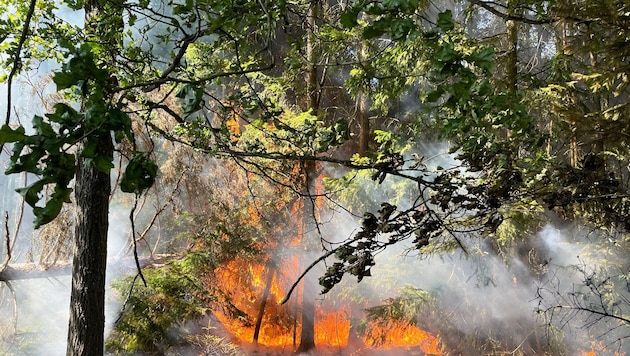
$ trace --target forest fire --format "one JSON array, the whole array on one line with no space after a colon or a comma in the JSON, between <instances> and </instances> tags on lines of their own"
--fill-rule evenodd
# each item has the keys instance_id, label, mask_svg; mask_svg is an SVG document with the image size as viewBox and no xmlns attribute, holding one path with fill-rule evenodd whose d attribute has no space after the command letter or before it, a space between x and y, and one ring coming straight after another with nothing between
<instances>
[{"instance_id":1,"label":"forest fire","mask_svg":"<svg viewBox=\"0 0 630 356\"><path fill-rule=\"evenodd\" d=\"M592 356L603 355L624 356L625 353L618 351L611 351L607 349L605 343L601 341L591 341L591 349L588 351L580 350L580 356Z\"/></svg>"},{"instance_id":2,"label":"forest fire","mask_svg":"<svg viewBox=\"0 0 630 356\"><path fill-rule=\"evenodd\" d=\"M284 305L279 305L289 284L296 276L282 275L279 271L297 271L297 256L286 262L292 268L268 268L262 264L253 264L238 260L233 261L216 272L217 280L223 290L230 291L228 300L232 307L216 313L217 317L230 333L234 341L243 345L251 345L291 352L300 344L301 317L303 298L303 290L299 291L298 295ZM368 348L373 350L416 349L426 354L441 355L440 342L436 337L412 325L393 322L386 326L370 325L368 334L351 339L350 335L357 332L351 330L351 304L334 305L330 302L317 302L315 309L315 321L314 334L316 347L321 350L344 348Z\"/></svg>"}]
</instances>

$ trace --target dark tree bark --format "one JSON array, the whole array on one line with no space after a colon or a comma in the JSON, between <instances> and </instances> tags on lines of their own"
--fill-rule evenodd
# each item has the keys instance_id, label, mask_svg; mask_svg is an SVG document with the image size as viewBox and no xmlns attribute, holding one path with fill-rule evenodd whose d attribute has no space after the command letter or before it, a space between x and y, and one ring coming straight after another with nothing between
<instances>
[{"instance_id":1,"label":"dark tree bark","mask_svg":"<svg viewBox=\"0 0 630 356\"><path fill-rule=\"evenodd\" d=\"M314 334L315 330L315 288L305 281L303 290L301 322L300 344L295 353L300 353L307 352L315 348L315 338Z\"/></svg>"},{"instance_id":2,"label":"dark tree bark","mask_svg":"<svg viewBox=\"0 0 630 356\"><path fill-rule=\"evenodd\" d=\"M73 253L72 281L67 356L94 356L103 355L104 349L104 330L105 316L104 311L107 246L109 199L111 186L109 174L100 171L91 165L86 165L80 158L76 181L75 196L77 208L76 213L76 229ZM111 136L107 133L101 135L98 139L100 154L112 156L113 146Z\"/></svg>"},{"instance_id":3,"label":"dark tree bark","mask_svg":"<svg viewBox=\"0 0 630 356\"><path fill-rule=\"evenodd\" d=\"M269 298L271 287L275 273L275 269L270 264L265 281L265 285L261 300L261 303L258 315L257 316L254 331L253 340L254 344L258 344L259 335L261 326L262 326L262 322L266 305Z\"/></svg>"},{"instance_id":4,"label":"dark tree bark","mask_svg":"<svg viewBox=\"0 0 630 356\"><path fill-rule=\"evenodd\" d=\"M92 164L87 164L79 155L75 183L76 214L75 219L75 241L73 251L72 282L67 350L67 356L98 356L104 354L105 292L105 283L107 259L107 237L109 225L108 215L111 190L110 174L99 170ZM99 58L99 65L107 66L108 61L113 61L120 41L119 31L124 27L122 20L122 1L86 0L84 4L85 16L85 31L88 39L96 41L108 47L107 56L112 55L112 58ZM113 142L109 130L95 131L86 141L95 141L99 156L113 159Z\"/></svg>"}]
</instances>

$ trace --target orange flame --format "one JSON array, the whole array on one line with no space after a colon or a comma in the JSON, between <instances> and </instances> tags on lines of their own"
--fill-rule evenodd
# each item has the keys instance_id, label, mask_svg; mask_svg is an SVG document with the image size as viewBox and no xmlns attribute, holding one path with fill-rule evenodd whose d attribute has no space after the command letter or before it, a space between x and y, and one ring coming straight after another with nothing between
<instances>
[{"instance_id":1,"label":"orange flame","mask_svg":"<svg viewBox=\"0 0 630 356\"><path fill-rule=\"evenodd\" d=\"M257 262L241 259L237 259L221 265L214 273L214 280L208 283L216 283L221 291L226 292L226 301L245 315L242 319L234 318L226 311L214 311L217 317L238 343L243 344L254 343L254 335L257 321L261 321L257 341L258 346L281 348L293 348L300 343L301 319L301 308L304 290L299 289L293 299L285 305L279 305L291 283L297 279L301 266L299 256L285 257L279 265L268 267L264 261ZM363 338L363 342L370 347L386 350L397 348L417 348L428 354L442 355L438 338L412 325L393 322L385 327L373 325L369 328L372 336ZM317 347L348 347L351 330L350 312L353 308L350 304L335 306L323 302L317 304L315 310L315 343ZM292 229L294 235L284 241L267 242L266 247L276 251L280 245L297 248L304 245L304 224L299 223L303 218L304 204L314 203L303 199L290 204L291 219L296 222ZM243 222L253 227L262 227L262 218L253 205L247 207L246 215L248 220ZM314 185L315 194L319 195L323 194L322 180L318 179ZM321 195L315 199L316 212L323 207L325 200ZM380 337L380 342L375 342L374 336ZM296 164L296 174L300 172Z\"/></svg>"},{"instance_id":2,"label":"orange flame","mask_svg":"<svg viewBox=\"0 0 630 356\"><path fill-rule=\"evenodd\" d=\"M391 322L385 327L376 325L372 323L368 324L369 335L364 337L364 342L372 347L385 350L396 348L405 348L418 347L426 354L442 355L440 344L440 340L428 332L424 331L413 325L401 322Z\"/></svg>"},{"instance_id":3,"label":"orange flame","mask_svg":"<svg viewBox=\"0 0 630 356\"><path fill-rule=\"evenodd\" d=\"M214 271L219 284L223 290L230 291L230 302L246 314L250 316L250 320L234 320L225 313L216 311L217 317L238 343L248 344L253 342L255 327L255 317L260 311L265 285L271 279L271 284L258 337L258 345L268 347L292 347L299 343L301 324L300 317L296 312L301 304L301 297L294 303L279 305L283 297L287 286L283 285L282 278L277 276L281 273L274 273L273 278L269 278L269 269L262 264L251 264L235 260L222 266L221 271ZM369 347L387 350L398 348L418 348L428 354L442 355L438 338L412 325L394 322L388 324L386 328L374 325L370 327L370 335L363 340ZM335 307L321 303L316 306L315 325L315 342L318 347L348 347L350 329L350 304ZM278 270L297 271L298 260L295 256L285 262L286 266ZM296 277L286 275L284 284ZM381 342L376 342L377 337Z\"/></svg>"},{"instance_id":4,"label":"orange flame","mask_svg":"<svg viewBox=\"0 0 630 356\"><path fill-rule=\"evenodd\" d=\"M348 317L349 306L345 306L338 310L327 311L320 307L316 309L315 332L315 341L316 345L339 346L347 346L348 342L350 327L350 321Z\"/></svg>"},{"instance_id":5,"label":"orange flame","mask_svg":"<svg viewBox=\"0 0 630 356\"><path fill-rule=\"evenodd\" d=\"M609 355L610 351L607 350L605 345L603 341L592 341L590 342L591 346L591 350L590 351L580 350L580 356L593 356L602 355L604 354ZM616 356L623 356L626 354L623 352L615 351L613 355Z\"/></svg>"}]
</instances>

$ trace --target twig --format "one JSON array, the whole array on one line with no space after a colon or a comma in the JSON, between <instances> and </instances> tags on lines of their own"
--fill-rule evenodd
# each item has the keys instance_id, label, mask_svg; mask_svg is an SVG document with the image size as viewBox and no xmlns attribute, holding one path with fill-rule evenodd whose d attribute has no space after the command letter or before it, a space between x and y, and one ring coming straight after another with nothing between
<instances>
[{"instance_id":1,"label":"twig","mask_svg":"<svg viewBox=\"0 0 630 356\"><path fill-rule=\"evenodd\" d=\"M8 211L5 211L5 228L6 234L5 232L6 252L6 256L1 266L0 267L0 272L4 271L4 270L8 264L11 258L11 246L9 228L9 223L8 225L9 218Z\"/></svg>"},{"instance_id":2,"label":"twig","mask_svg":"<svg viewBox=\"0 0 630 356\"><path fill-rule=\"evenodd\" d=\"M31 0L29 6L25 21L23 26L22 31L15 54L13 65L7 79L7 110L5 120L5 124L9 125L11 113L12 87L13 77L16 75L21 63L20 57L22 48L27 38L30 26L30 23L35 10L37 0Z\"/></svg>"},{"instance_id":3,"label":"twig","mask_svg":"<svg viewBox=\"0 0 630 356\"><path fill-rule=\"evenodd\" d=\"M17 298L16 293L10 282L11 281L3 281L6 285L10 291L13 297L13 306L14 304L13 311L13 334L17 334L18 311L17 302Z\"/></svg>"},{"instance_id":4,"label":"twig","mask_svg":"<svg viewBox=\"0 0 630 356\"><path fill-rule=\"evenodd\" d=\"M333 254L338 250L336 249L332 249L325 254L321 256L311 263L300 275L295 281L290 288L287 293L284 299L279 303L282 305L286 303L289 299L297 286L310 270L314 268L318 264Z\"/></svg>"},{"instance_id":5,"label":"twig","mask_svg":"<svg viewBox=\"0 0 630 356\"><path fill-rule=\"evenodd\" d=\"M179 185L185 174L185 172L182 172L175 185L175 187L168 198L166 202L159 207L146 227L140 235L137 241L142 241L146 239L146 236L155 223L160 214L171 204L175 197L175 195L179 188ZM153 254L153 250L151 250L150 253L152 258Z\"/></svg>"},{"instance_id":6,"label":"twig","mask_svg":"<svg viewBox=\"0 0 630 356\"><path fill-rule=\"evenodd\" d=\"M20 231L22 221L24 216L25 203L25 199L22 195L19 199L19 207L17 212L17 216L15 218L15 224L13 234L14 239L11 245L12 249L14 248ZM25 171L23 174L23 185L24 187L28 186L28 175Z\"/></svg>"},{"instance_id":7,"label":"twig","mask_svg":"<svg viewBox=\"0 0 630 356\"><path fill-rule=\"evenodd\" d=\"M138 203L138 194L135 194L134 205L132 208L129 216L131 225L133 245L134 258L136 266L138 272L136 277L139 276L143 282L145 287L147 287L147 283L143 275L141 267L139 261L137 250L137 246L135 234L135 230L134 213Z\"/></svg>"},{"instance_id":8,"label":"twig","mask_svg":"<svg viewBox=\"0 0 630 356\"><path fill-rule=\"evenodd\" d=\"M140 274L136 274L138 275L135 275L133 280L129 289L129 292L120 310L121 310L119 315L114 324L117 324L120 320L121 319L130 299L132 295L136 280ZM146 287L146 282L145 285Z\"/></svg>"}]
</instances>

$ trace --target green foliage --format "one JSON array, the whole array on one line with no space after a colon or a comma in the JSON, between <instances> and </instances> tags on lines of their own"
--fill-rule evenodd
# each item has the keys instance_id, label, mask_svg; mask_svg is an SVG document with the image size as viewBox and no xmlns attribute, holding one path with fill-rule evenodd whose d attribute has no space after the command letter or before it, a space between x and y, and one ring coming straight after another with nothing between
<instances>
[{"instance_id":1,"label":"green foliage","mask_svg":"<svg viewBox=\"0 0 630 356\"><path fill-rule=\"evenodd\" d=\"M136 278L129 277L119 280L112 287L122 295L130 293L127 298L125 308L115 324L115 329L109 337L106 344L108 350L117 354L128 354L140 351L161 352L180 340L173 339L173 329L190 320L198 318L206 313L206 305L209 300L203 288L191 276L190 272L182 269L184 263L174 262L167 266L156 269L145 270L143 273L147 282L147 286L136 284Z\"/></svg>"},{"instance_id":2,"label":"green foliage","mask_svg":"<svg viewBox=\"0 0 630 356\"><path fill-rule=\"evenodd\" d=\"M384 0L382 1L368 2L360 1L355 4L341 16L341 24L346 27L351 28L356 26L360 23L357 19L360 13L365 13L371 20L368 25L363 28L362 35L364 39L370 39L382 36L386 34L390 36L395 40L403 39L416 31L416 25L410 16L416 13L421 3L416 0Z\"/></svg>"},{"instance_id":3,"label":"green foliage","mask_svg":"<svg viewBox=\"0 0 630 356\"><path fill-rule=\"evenodd\" d=\"M72 190L70 186L77 169L76 156L68 151L82 143L80 155L84 160L84 164L91 165L108 174L113 166L113 156L101 153L97 136L102 135L109 135L112 131L119 141L133 136L130 117L115 104L107 102L107 93L111 90L108 71L99 67L96 62L92 45L84 44L76 48L68 47L72 57L52 76L58 90L74 88L76 97L82 99L84 109L80 112L65 103L54 104L54 111L42 117L37 115L32 119L33 135L27 135L23 127L12 129L5 124L0 130L0 144L13 143L11 164L5 173L10 174L25 172L36 174L39 179L27 187L17 190L34 210L36 227L49 223L60 213L63 203L69 203ZM124 191L140 193L152 185L157 173L157 165L138 154L129 164L122 180ZM47 198L43 207L37 205L41 199L44 191L48 185L54 186L54 191Z\"/></svg>"},{"instance_id":4,"label":"green foliage","mask_svg":"<svg viewBox=\"0 0 630 356\"><path fill-rule=\"evenodd\" d=\"M200 105L202 100L203 92L203 88L187 84L180 89L175 96L183 100L183 111L184 117L188 117L193 113L201 109Z\"/></svg>"},{"instance_id":5,"label":"green foliage","mask_svg":"<svg viewBox=\"0 0 630 356\"><path fill-rule=\"evenodd\" d=\"M120 187L123 192L141 194L153 185L158 171L158 166L154 161L149 159L142 153L135 153L133 157L129 162L121 179Z\"/></svg>"},{"instance_id":6,"label":"green foliage","mask_svg":"<svg viewBox=\"0 0 630 356\"><path fill-rule=\"evenodd\" d=\"M68 187L74 176L73 172L77 169L74 155L66 152L65 140L59 137L50 124L45 122L42 117L36 116L34 120L35 134L26 136L24 128L20 127L14 130L5 125L0 130L0 145L7 143L15 143L12 150L11 161L9 166L5 173L10 174L24 172L36 174L41 178L27 187L16 190L24 197L27 203L34 208L34 212L36 216L35 225L38 227L53 220L60 211L63 203L69 202L72 189ZM40 194L48 184L54 185L54 191L42 208L36 205L41 199ZM26 147L31 148L27 153L21 154ZM64 137L72 139L72 134Z\"/></svg>"},{"instance_id":7,"label":"green foliage","mask_svg":"<svg viewBox=\"0 0 630 356\"><path fill-rule=\"evenodd\" d=\"M71 182L77 169L76 148L82 161L106 173L113 167L111 156L102 154L96 137L113 134L122 151L130 160L120 181L121 191L141 194L155 183L159 166L137 148L130 116L142 118L155 131L211 154L233 158L243 166L277 183L303 193L300 166L321 159L345 166L341 178L327 178L326 187L352 212L363 217L361 228L332 252L336 260L319 281L327 292L348 273L360 279L370 275L377 252L405 240L423 253L463 247L458 238L468 234L494 236L499 244L509 244L545 220L541 216L544 209L605 229L630 229L630 200L627 196L629 126L628 87L628 59L626 6L609 2L564 3L535 1L517 5L529 9L526 16L571 26L555 38L574 37L566 43L554 42L544 50L558 52L552 59L537 57L544 65L519 73L517 90L502 90L501 43L475 39L474 24L459 24L450 10L435 14L430 2L414 0L352 1L348 3L265 1L180 1L167 4L160 14L149 1L111 2L83 32L56 18L56 4L40 1L23 52L17 53L25 2L8 1L0 10L0 34L3 68L31 69L39 59L55 58L62 61L52 80L75 105L59 102L48 115L33 117L33 131L7 126L0 127L0 144L13 143L9 173L34 173L38 179L18 191L35 210L37 227L52 220L72 195ZM241 226L248 216L240 205L226 203L195 219L198 248L175 268L178 275L193 275L205 263L208 270L243 251L255 256L260 246L254 237L263 227ZM149 304L175 305L182 292L172 286L178 281L155 275L153 284L135 303L152 318L149 326L163 334L174 318L160 319ZM418 154L420 141L435 133L448 142L458 161L451 167L430 167ZM354 138L356 100L369 101L371 145L361 156L343 145ZM391 318L409 315L399 302L392 300L388 308L375 310ZM129 339L118 346L149 344L148 331L141 341ZM311 11L319 13L312 28L303 26ZM305 73L317 76L313 89L305 84ZM518 45L520 66L529 46ZM84 1L66 1L68 7L80 10ZM512 15L515 5L509 1L504 8Z\"/></svg>"}]
</instances>

